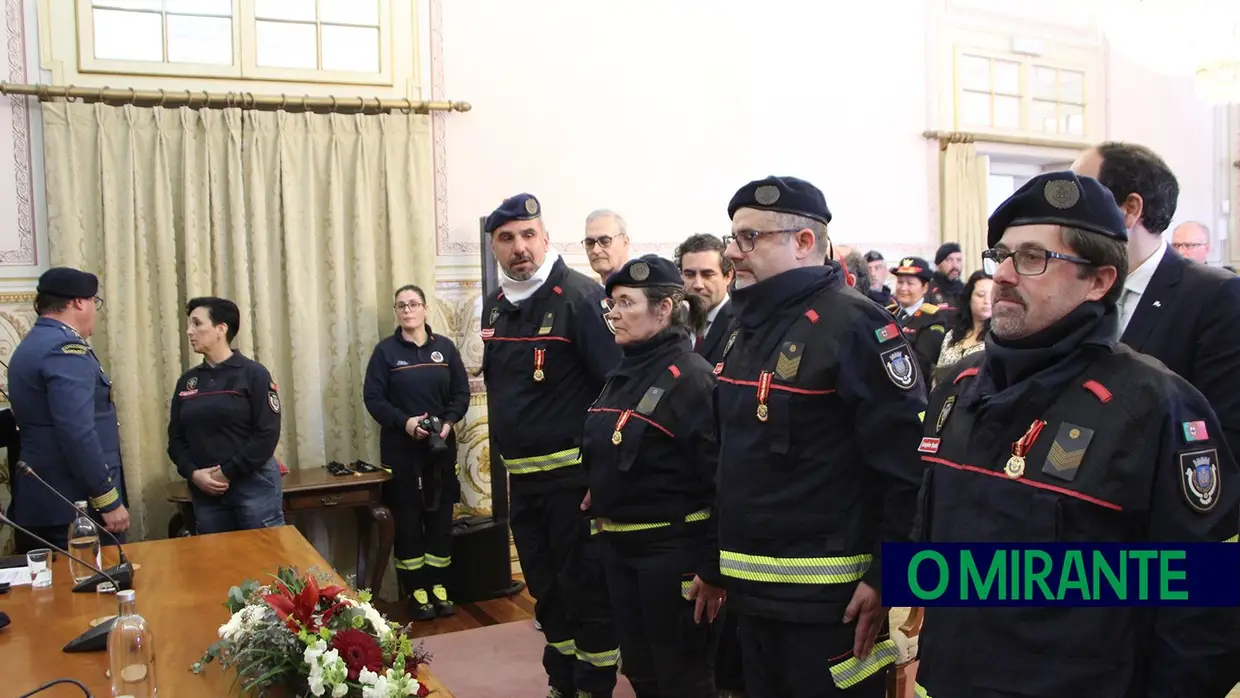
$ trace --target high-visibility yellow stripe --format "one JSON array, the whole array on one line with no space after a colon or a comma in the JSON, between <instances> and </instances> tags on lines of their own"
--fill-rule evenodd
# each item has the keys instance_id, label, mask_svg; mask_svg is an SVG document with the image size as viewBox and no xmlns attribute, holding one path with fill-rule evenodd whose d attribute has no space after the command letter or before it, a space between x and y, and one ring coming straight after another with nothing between
<instances>
[{"instance_id":1,"label":"high-visibility yellow stripe","mask_svg":"<svg viewBox=\"0 0 1240 698\"><path fill-rule=\"evenodd\" d=\"M866 573L872 561L872 555L866 554L843 557L802 558L783 558L748 555L731 551L720 551L720 570L723 575L739 579L769 583L822 584L842 584L860 580Z\"/></svg>"},{"instance_id":2,"label":"high-visibility yellow stripe","mask_svg":"<svg viewBox=\"0 0 1240 698\"><path fill-rule=\"evenodd\" d=\"M544 455L512 459L500 458L503 464L510 474L515 475L550 471L561 468L580 464L582 459L579 447Z\"/></svg>"},{"instance_id":3,"label":"high-visibility yellow stripe","mask_svg":"<svg viewBox=\"0 0 1240 698\"><path fill-rule=\"evenodd\" d=\"M119 494L116 488L112 488L107 492L102 495L90 499L91 506L96 509L102 509L109 506L113 503L119 500Z\"/></svg>"},{"instance_id":4,"label":"high-visibility yellow stripe","mask_svg":"<svg viewBox=\"0 0 1240 698\"><path fill-rule=\"evenodd\" d=\"M1234 535L1222 541L1225 543L1235 543L1240 542L1240 535Z\"/></svg>"},{"instance_id":5,"label":"high-visibility yellow stripe","mask_svg":"<svg viewBox=\"0 0 1240 698\"><path fill-rule=\"evenodd\" d=\"M671 522L625 523L621 523L605 518L600 518L596 521L601 532L634 532L664 528L672 526ZM711 509L703 509L686 515L684 519L685 523L693 523L708 520L711 515Z\"/></svg>"},{"instance_id":6,"label":"high-visibility yellow stripe","mask_svg":"<svg viewBox=\"0 0 1240 698\"><path fill-rule=\"evenodd\" d=\"M547 642L547 644L561 654L567 656L573 656L575 652L575 641L570 639L570 640L555 642Z\"/></svg>"},{"instance_id":7,"label":"high-visibility yellow stripe","mask_svg":"<svg viewBox=\"0 0 1240 698\"><path fill-rule=\"evenodd\" d=\"M868 678L884 667L895 662L899 653L893 640L885 640L875 644L870 654L864 659L859 659L855 656L829 667L834 684L839 688L846 689L855 685Z\"/></svg>"},{"instance_id":8,"label":"high-visibility yellow stripe","mask_svg":"<svg viewBox=\"0 0 1240 698\"><path fill-rule=\"evenodd\" d=\"M445 568L451 566L451 556L444 557L428 554L425 557L425 564L428 566L438 568Z\"/></svg>"},{"instance_id":9,"label":"high-visibility yellow stripe","mask_svg":"<svg viewBox=\"0 0 1240 698\"><path fill-rule=\"evenodd\" d=\"M925 411L922 411L918 413L919 422L924 422Z\"/></svg>"},{"instance_id":10,"label":"high-visibility yellow stripe","mask_svg":"<svg viewBox=\"0 0 1240 698\"><path fill-rule=\"evenodd\" d=\"M616 649L599 652L585 652L579 649L575 650L575 657L578 661L582 661L592 666L601 668L614 666L618 663L620 656L620 651L617 647Z\"/></svg>"},{"instance_id":11,"label":"high-visibility yellow stripe","mask_svg":"<svg viewBox=\"0 0 1240 698\"><path fill-rule=\"evenodd\" d=\"M420 556L415 558L401 559L396 559L394 567L398 570L404 570L411 571L420 569L424 566L425 560L424 556Z\"/></svg>"},{"instance_id":12,"label":"high-visibility yellow stripe","mask_svg":"<svg viewBox=\"0 0 1240 698\"><path fill-rule=\"evenodd\" d=\"M692 580L686 580L681 582L681 596L686 600L690 600L689 593L691 589L692 585Z\"/></svg>"},{"instance_id":13,"label":"high-visibility yellow stripe","mask_svg":"<svg viewBox=\"0 0 1240 698\"><path fill-rule=\"evenodd\" d=\"M602 528L599 523L598 519L589 519L590 533L591 536L596 535L602 532Z\"/></svg>"},{"instance_id":14,"label":"high-visibility yellow stripe","mask_svg":"<svg viewBox=\"0 0 1240 698\"><path fill-rule=\"evenodd\" d=\"M931 698L930 694L927 691L924 687L917 683L915 683L915 698Z\"/></svg>"}]
</instances>

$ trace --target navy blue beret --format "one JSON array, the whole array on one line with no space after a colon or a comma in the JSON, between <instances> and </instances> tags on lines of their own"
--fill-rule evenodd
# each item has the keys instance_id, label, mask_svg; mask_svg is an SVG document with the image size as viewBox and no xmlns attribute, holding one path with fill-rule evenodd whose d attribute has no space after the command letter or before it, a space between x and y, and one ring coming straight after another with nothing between
<instances>
[{"instance_id":1,"label":"navy blue beret","mask_svg":"<svg viewBox=\"0 0 1240 698\"><path fill-rule=\"evenodd\" d=\"M891 268L890 273L896 276L913 276L925 282L933 280L934 270L924 259L916 257L906 257L901 260L898 266Z\"/></svg>"},{"instance_id":2,"label":"navy blue beret","mask_svg":"<svg viewBox=\"0 0 1240 698\"><path fill-rule=\"evenodd\" d=\"M512 221L519 221L532 220L541 216L541 206L536 197L527 193L521 193L506 199L488 217L485 222L485 232L491 233L501 226Z\"/></svg>"},{"instance_id":3,"label":"navy blue beret","mask_svg":"<svg viewBox=\"0 0 1240 698\"><path fill-rule=\"evenodd\" d=\"M1007 228L1026 225L1049 224L1071 227L1123 241L1128 239L1124 215L1110 190L1094 178L1078 175L1070 170L1040 174L1033 178L1015 192L990 215L988 229L988 246L994 248Z\"/></svg>"},{"instance_id":4,"label":"navy blue beret","mask_svg":"<svg viewBox=\"0 0 1240 698\"><path fill-rule=\"evenodd\" d=\"M953 242L948 242L940 246L936 252L935 257L935 265L942 263L950 254L962 252L961 246L957 243Z\"/></svg>"},{"instance_id":5,"label":"navy blue beret","mask_svg":"<svg viewBox=\"0 0 1240 698\"><path fill-rule=\"evenodd\" d=\"M675 263L658 255L650 254L628 261L617 271L608 277L605 286L606 292L609 296L615 286L634 287L665 286L683 286L683 278Z\"/></svg>"},{"instance_id":6,"label":"navy blue beret","mask_svg":"<svg viewBox=\"0 0 1240 698\"><path fill-rule=\"evenodd\" d=\"M882 254L876 250L871 250L865 254L864 260L868 263L876 261L884 261L884 258Z\"/></svg>"},{"instance_id":7,"label":"navy blue beret","mask_svg":"<svg viewBox=\"0 0 1240 698\"><path fill-rule=\"evenodd\" d=\"M86 298L92 298L97 295L99 282L96 275L76 269L67 267L55 267L47 270L40 276L37 286L37 292L71 299Z\"/></svg>"},{"instance_id":8,"label":"navy blue beret","mask_svg":"<svg viewBox=\"0 0 1240 698\"><path fill-rule=\"evenodd\" d=\"M773 176L751 182L740 188L729 203L728 210L729 218L733 218L739 208L752 208L804 216L826 224L830 222L832 218L823 194L818 188L806 181L793 177L780 177Z\"/></svg>"}]
</instances>

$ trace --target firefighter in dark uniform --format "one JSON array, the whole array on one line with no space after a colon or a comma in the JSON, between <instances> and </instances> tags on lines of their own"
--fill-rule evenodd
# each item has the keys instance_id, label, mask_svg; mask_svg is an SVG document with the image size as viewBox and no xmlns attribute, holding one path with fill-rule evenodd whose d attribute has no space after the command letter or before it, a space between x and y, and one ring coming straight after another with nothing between
<instances>
[{"instance_id":1,"label":"firefighter in dark uniform","mask_svg":"<svg viewBox=\"0 0 1240 698\"><path fill-rule=\"evenodd\" d=\"M964 359L932 393L926 415L922 457L928 465L914 538L930 542L1118 542L1236 542L1240 511L1240 473L1215 415L1198 390L1154 360L1119 345L1116 305L1128 269L1125 221L1110 192L1096 180L1064 171L1036 176L998 207L990 218L985 270L994 276L992 328L985 351ZM919 695L977 698L1008 696L1184 696L1222 698L1235 682L1227 661L1240 647L1236 608L1143 608L927 607L920 643Z\"/></svg>"},{"instance_id":2,"label":"firefighter in dark uniform","mask_svg":"<svg viewBox=\"0 0 1240 698\"><path fill-rule=\"evenodd\" d=\"M726 253L736 268L734 304L739 328L725 353L715 397L720 446L718 493L720 562L730 613L738 613L749 698L812 698L841 695L883 697L886 673L898 652L886 633L886 611L880 602L882 542L908 541L923 467L916 454L926 393L911 347L889 314L847 283L837 262L822 265L831 215L821 191L806 181L788 177L772 177L743 185L727 207L733 224Z\"/></svg>"},{"instance_id":3,"label":"firefighter in dark uniform","mask_svg":"<svg viewBox=\"0 0 1240 698\"><path fill-rule=\"evenodd\" d=\"M168 454L181 476L188 481L197 533L205 534L281 526L285 524L280 470L274 456L281 432L280 400L276 385L266 367L236 351L231 346L240 328L240 312L235 303L224 298L200 297L187 302L187 332L193 350L204 357L202 362L183 373L176 383L171 402L168 429Z\"/></svg>"},{"instance_id":4,"label":"firefighter in dark uniform","mask_svg":"<svg viewBox=\"0 0 1240 698\"><path fill-rule=\"evenodd\" d=\"M603 545L603 557L626 675L638 698L711 698L715 697L714 658L721 622L715 622L722 593L713 514L718 448L711 406L715 379L712 365L694 351L690 338L706 323L702 299L687 295L676 264L652 254L630 261L607 279L606 288L612 310L609 317L625 354L586 418L582 450L590 481L589 510L596 516L594 529Z\"/></svg>"},{"instance_id":5,"label":"firefighter in dark uniform","mask_svg":"<svg viewBox=\"0 0 1240 698\"><path fill-rule=\"evenodd\" d=\"M530 194L520 194L505 200L484 222L500 269L500 289L484 301L481 329L484 344L483 371L487 385L489 430L510 480L510 523L520 562L546 642L543 658L553 696L566 698L611 696L619 654L601 562L591 541L589 522L581 507L588 488L580 450L585 414L620 359L620 350L604 316L607 311L602 285L570 268L551 245L542 223L540 202Z\"/></svg>"},{"instance_id":6,"label":"firefighter in dark uniform","mask_svg":"<svg viewBox=\"0 0 1240 698\"><path fill-rule=\"evenodd\" d=\"M895 302L886 307L897 319L905 336L914 349L919 367L928 387L933 368L937 364L946 330L950 317L938 306L928 301L926 293L934 273L924 259L906 256L891 272L896 278Z\"/></svg>"},{"instance_id":7,"label":"firefighter in dark uniform","mask_svg":"<svg viewBox=\"0 0 1240 698\"><path fill-rule=\"evenodd\" d=\"M925 296L927 300L945 312L954 312L960 308L962 301L962 294L965 283L962 277L963 261L961 245L954 242L948 242L941 245L935 253L935 269Z\"/></svg>"},{"instance_id":8,"label":"firefighter in dark uniform","mask_svg":"<svg viewBox=\"0 0 1240 698\"><path fill-rule=\"evenodd\" d=\"M47 270L38 281L35 308L40 317L12 354L8 374L10 400L20 433L23 460L54 489L71 501L88 501L90 517L123 540L129 524L117 418L110 381L87 340L93 332L101 299L97 296L99 283L95 275L72 268L58 267ZM9 514L17 523L61 547L66 547L68 526L78 515L74 508L38 484L25 483ZM19 534L15 538L20 553L44 545Z\"/></svg>"},{"instance_id":9,"label":"firefighter in dark uniform","mask_svg":"<svg viewBox=\"0 0 1240 698\"><path fill-rule=\"evenodd\" d=\"M364 381L363 396L368 411L380 426L380 454L382 465L394 478L385 484L385 497L396 521L395 557L397 574L403 594L409 596L415 619L424 620L453 615L456 610L447 589L451 561L453 505L460 499L460 482L456 474L457 441L453 426L461 421L469 408L470 390L465 366L454 341L433 331L426 321L428 309L422 288L405 285L394 294L394 308L398 324L393 334L378 342L371 356Z\"/></svg>"}]
</instances>

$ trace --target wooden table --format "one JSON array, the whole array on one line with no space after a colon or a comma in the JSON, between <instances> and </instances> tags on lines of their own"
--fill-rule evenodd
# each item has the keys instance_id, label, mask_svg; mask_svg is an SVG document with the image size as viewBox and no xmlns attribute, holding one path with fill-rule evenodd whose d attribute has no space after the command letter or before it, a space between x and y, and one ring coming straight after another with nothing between
<instances>
[{"instance_id":1,"label":"wooden table","mask_svg":"<svg viewBox=\"0 0 1240 698\"><path fill-rule=\"evenodd\" d=\"M356 571L358 584L362 585L366 579L367 565L366 554L369 548L372 527L378 528L378 546L368 588L378 597L394 543L394 521L390 511L382 502L382 485L392 477L385 471L344 476L334 476L324 467L315 469L292 471L282 477L285 514L336 508L354 508L357 513L358 541ZM172 538L184 534L196 535L196 527L187 481L178 478L167 485L167 501L177 504L179 512L169 521L168 536Z\"/></svg>"},{"instance_id":2,"label":"wooden table","mask_svg":"<svg viewBox=\"0 0 1240 698\"><path fill-rule=\"evenodd\" d=\"M127 556L138 566L134 582L137 609L151 624L157 661L157 680L160 696L227 698L233 677L211 662L202 674L193 674L189 668L218 637L218 629L230 616L223 605L229 588L248 579L267 581L280 565L297 567L303 573L314 566L345 584L332 572L331 567L293 526L135 543L126 547ZM12 588L9 594L0 595L0 608L11 616L12 624L0 632L0 664L3 668L3 694L20 695L56 678L69 677L84 683L97 697L111 695L107 652L63 653L63 646L90 626L90 620L116 614L118 608L113 594L73 593L68 560L62 556L53 564L53 586L36 590L27 585ZM424 668L419 678L431 688L434 698L452 698L452 694ZM40 694L40 698L81 695L80 689L63 684ZM115 549L104 547L104 565L115 564Z\"/></svg>"}]
</instances>

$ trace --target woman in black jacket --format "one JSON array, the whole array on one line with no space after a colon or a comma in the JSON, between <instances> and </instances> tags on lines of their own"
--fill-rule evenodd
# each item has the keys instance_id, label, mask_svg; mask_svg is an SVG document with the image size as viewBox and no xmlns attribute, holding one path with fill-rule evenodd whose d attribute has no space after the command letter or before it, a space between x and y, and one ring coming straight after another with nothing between
<instances>
[{"instance_id":1,"label":"woman in black jacket","mask_svg":"<svg viewBox=\"0 0 1240 698\"><path fill-rule=\"evenodd\" d=\"M454 614L455 609L447 590L448 573L451 562L453 504L460 500L460 483L456 476L457 444L453 426L463 418L469 406L469 380L456 345L448 338L434 333L426 322L427 306L423 290L411 284L396 290L394 307L398 325L393 335L380 341L371 355L362 392L367 410L381 427L380 454L383 467L393 475L384 488L384 500L396 520L395 563L402 593L410 596L413 616L421 621Z\"/></svg>"}]
</instances>

